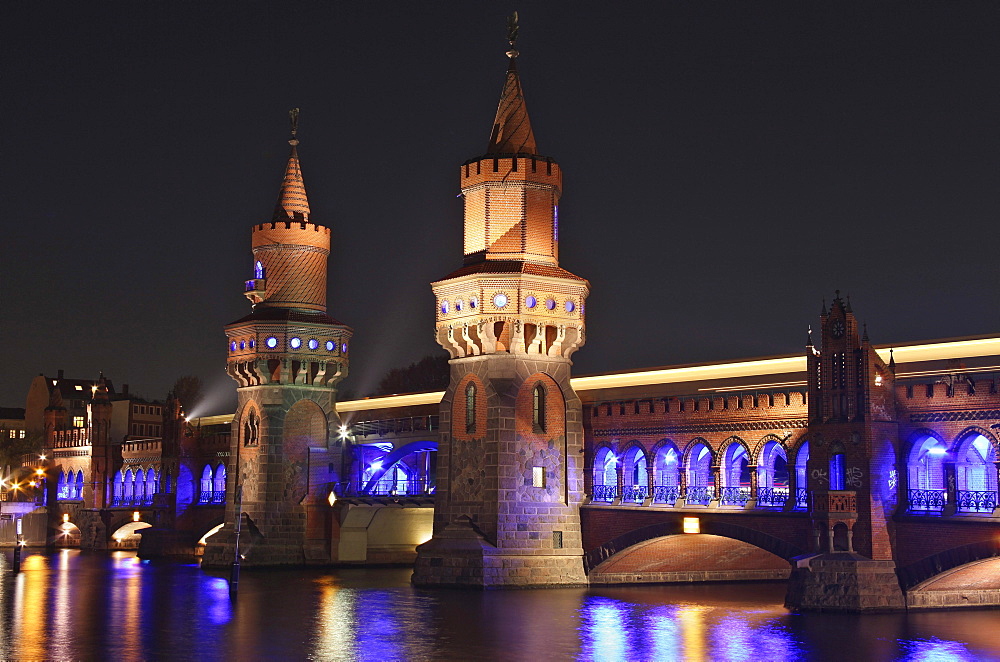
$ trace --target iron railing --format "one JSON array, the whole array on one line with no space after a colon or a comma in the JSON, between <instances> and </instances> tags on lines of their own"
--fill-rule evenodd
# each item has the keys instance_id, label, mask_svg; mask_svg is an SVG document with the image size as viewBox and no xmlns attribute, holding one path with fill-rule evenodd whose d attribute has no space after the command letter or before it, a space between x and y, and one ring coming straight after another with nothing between
<instances>
[{"instance_id":1,"label":"iron railing","mask_svg":"<svg viewBox=\"0 0 1000 662\"><path fill-rule=\"evenodd\" d=\"M648 492L648 487L644 485L637 485L633 486L625 486L623 489L622 502L630 502L641 503L646 499Z\"/></svg>"},{"instance_id":2,"label":"iron railing","mask_svg":"<svg viewBox=\"0 0 1000 662\"><path fill-rule=\"evenodd\" d=\"M216 490L210 491L201 491L199 497L199 504L206 505L224 504L226 499L226 494L225 490L220 491Z\"/></svg>"},{"instance_id":3,"label":"iron railing","mask_svg":"<svg viewBox=\"0 0 1000 662\"><path fill-rule=\"evenodd\" d=\"M910 511L932 512L938 512L942 511L947 502L947 494L945 490L936 490L910 489L908 492L908 502Z\"/></svg>"},{"instance_id":4,"label":"iron railing","mask_svg":"<svg viewBox=\"0 0 1000 662\"><path fill-rule=\"evenodd\" d=\"M808 490L804 488L797 488L795 494L795 501L794 508L797 510L804 510L808 508Z\"/></svg>"},{"instance_id":5,"label":"iron railing","mask_svg":"<svg viewBox=\"0 0 1000 662\"><path fill-rule=\"evenodd\" d=\"M787 501L789 496L789 488L785 487L757 487L757 499L756 503L758 507L783 507Z\"/></svg>"},{"instance_id":6,"label":"iron railing","mask_svg":"<svg viewBox=\"0 0 1000 662\"><path fill-rule=\"evenodd\" d=\"M154 498L153 494L149 494L147 495L115 495L112 499L112 507L124 507L147 506L152 506Z\"/></svg>"},{"instance_id":7,"label":"iron railing","mask_svg":"<svg viewBox=\"0 0 1000 662\"><path fill-rule=\"evenodd\" d=\"M725 506L745 506L750 499L750 491L749 487L722 487L720 495L720 505Z\"/></svg>"},{"instance_id":8,"label":"iron railing","mask_svg":"<svg viewBox=\"0 0 1000 662\"><path fill-rule=\"evenodd\" d=\"M617 497L617 486L613 485L593 485L593 501L613 502Z\"/></svg>"},{"instance_id":9,"label":"iron railing","mask_svg":"<svg viewBox=\"0 0 1000 662\"><path fill-rule=\"evenodd\" d=\"M991 513L997 506L997 491L981 491L959 490L956 495L957 509L960 512L980 512Z\"/></svg>"},{"instance_id":10,"label":"iron railing","mask_svg":"<svg viewBox=\"0 0 1000 662\"><path fill-rule=\"evenodd\" d=\"M707 506L711 502L713 494L713 488L710 486L688 486L686 496L686 504L690 505L694 504Z\"/></svg>"},{"instance_id":11,"label":"iron railing","mask_svg":"<svg viewBox=\"0 0 1000 662\"><path fill-rule=\"evenodd\" d=\"M675 504L680 495L680 490L679 486L669 486L660 485L654 486L653 493L653 499L654 503L664 503L672 506Z\"/></svg>"}]
</instances>

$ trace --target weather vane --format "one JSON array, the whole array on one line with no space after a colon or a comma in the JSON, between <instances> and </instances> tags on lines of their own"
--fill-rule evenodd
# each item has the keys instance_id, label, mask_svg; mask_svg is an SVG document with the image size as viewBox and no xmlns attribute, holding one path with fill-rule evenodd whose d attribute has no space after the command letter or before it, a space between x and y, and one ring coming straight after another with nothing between
<instances>
[{"instance_id":1,"label":"weather vane","mask_svg":"<svg viewBox=\"0 0 1000 662\"><path fill-rule=\"evenodd\" d=\"M299 117L300 109L296 107L289 111L289 117L291 128L291 132L292 140L297 142L298 119Z\"/></svg>"},{"instance_id":2,"label":"weather vane","mask_svg":"<svg viewBox=\"0 0 1000 662\"><path fill-rule=\"evenodd\" d=\"M518 52L515 47L519 29L518 20L518 15L515 10L507 19L507 27L508 41L511 47L511 49L506 53L509 57L514 58L518 57Z\"/></svg>"}]
</instances>

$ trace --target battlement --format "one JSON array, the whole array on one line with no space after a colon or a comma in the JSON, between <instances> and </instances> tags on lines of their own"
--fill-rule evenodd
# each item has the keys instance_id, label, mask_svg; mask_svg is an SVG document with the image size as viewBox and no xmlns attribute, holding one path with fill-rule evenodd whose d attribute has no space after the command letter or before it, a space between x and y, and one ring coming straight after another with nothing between
<instances>
[{"instance_id":1,"label":"battlement","mask_svg":"<svg viewBox=\"0 0 1000 662\"><path fill-rule=\"evenodd\" d=\"M483 156L466 162L461 167L461 187L465 189L489 182L502 182L508 184L531 182L553 186L562 189L562 170L552 158L525 154L496 154Z\"/></svg>"},{"instance_id":2,"label":"battlement","mask_svg":"<svg viewBox=\"0 0 1000 662\"><path fill-rule=\"evenodd\" d=\"M49 441L48 446L53 449L70 448L82 447L91 445L90 428L75 428L73 429L61 430L53 431L51 440Z\"/></svg>"},{"instance_id":3,"label":"battlement","mask_svg":"<svg viewBox=\"0 0 1000 662\"><path fill-rule=\"evenodd\" d=\"M308 246L318 248L329 252L331 231L329 227L303 221L279 221L255 225L252 234L252 249L267 245L288 244L290 249L296 246Z\"/></svg>"},{"instance_id":4,"label":"battlement","mask_svg":"<svg viewBox=\"0 0 1000 662\"><path fill-rule=\"evenodd\" d=\"M752 420L779 418L799 418L807 415L807 392L798 390L757 393L745 393L723 396L699 397L671 397L621 400L597 403L591 406L591 417L596 423L599 418L602 424L615 424L626 419L631 420L668 416L682 421L701 422L722 422L729 419Z\"/></svg>"},{"instance_id":5,"label":"battlement","mask_svg":"<svg viewBox=\"0 0 1000 662\"><path fill-rule=\"evenodd\" d=\"M1000 395L997 378L971 379L956 375L949 375L950 379L934 382L896 382L895 387L896 399L898 404L907 410L924 409L930 410L943 409L988 407L993 408L1000 407Z\"/></svg>"}]
</instances>

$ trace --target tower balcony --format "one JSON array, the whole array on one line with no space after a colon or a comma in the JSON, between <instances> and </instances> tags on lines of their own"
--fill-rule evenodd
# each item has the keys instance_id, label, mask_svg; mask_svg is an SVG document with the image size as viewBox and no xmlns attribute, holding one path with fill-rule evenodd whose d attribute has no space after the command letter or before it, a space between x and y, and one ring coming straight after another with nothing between
<instances>
[{"instance_id":1,"label":"tower balcony","mask_svg":"<svg viewBox=\"0 0 1000 662\"><path fill-rule=\"evenodd\" d=\"M245 296L254 304L260 303L262 301L266 298L267 292L266 287L267 283L266 279L260 278L262 279L252 279L245 281Z\"/></svg>"}]
</instances>

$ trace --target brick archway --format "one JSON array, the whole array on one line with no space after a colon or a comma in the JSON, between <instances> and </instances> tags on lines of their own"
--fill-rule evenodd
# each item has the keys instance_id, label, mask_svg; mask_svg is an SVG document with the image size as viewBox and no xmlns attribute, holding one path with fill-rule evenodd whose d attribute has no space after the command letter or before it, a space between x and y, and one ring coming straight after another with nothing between
<instances>
[{"instance_id":1,"label":"brick archway","mask_svg":"<svg viewBox=\"0 0 1000 662\"><path fill-rule=\"evenodd\" d=\"M639 528L617 537L600 546L584 553L584 566L587 573L611 557L636 545L652 539L684 534L682 518ZM741 541L757 547L790 562L793 558L805 554L804 550L773 536L754 529L730 523L701 519L700 524L700 533L714 535Z\"/></svg>"},{"instance_id":2,"label":"brick archway","mask_svg":"<svg viewBox=\"0 0 1000 662\"><path fill-rule=\"evenodd\" d=\"M990 540L966 545L943 551L910 564L897 570L900 584L904 590L908 591L937 576L948 571L970 563L991 558L1000 557L1000 540Z\"/></svg>"}]
</instances>

